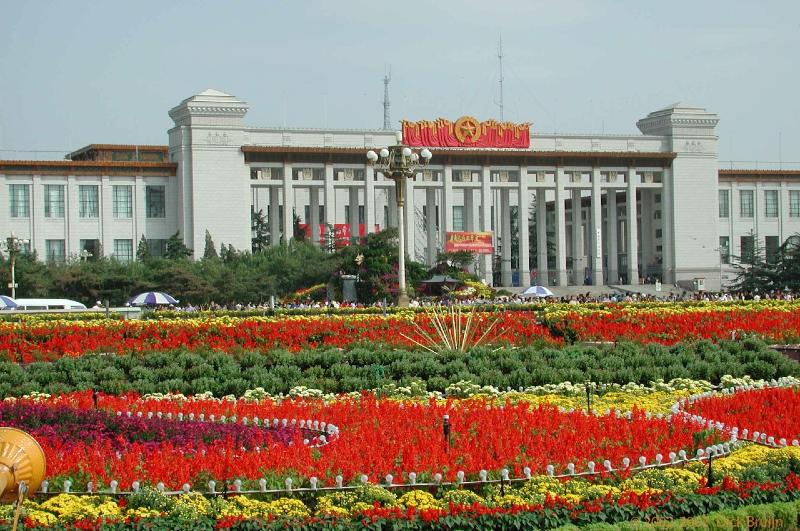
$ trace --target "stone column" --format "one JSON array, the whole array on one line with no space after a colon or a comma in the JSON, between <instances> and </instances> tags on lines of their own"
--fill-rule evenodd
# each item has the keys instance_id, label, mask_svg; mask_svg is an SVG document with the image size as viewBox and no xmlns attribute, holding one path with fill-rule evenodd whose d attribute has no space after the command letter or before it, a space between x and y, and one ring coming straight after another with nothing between
<instances>
[{"instance_id":1,"label":"stone column","mask_svg":"<svg viewBox=\"0 0 800 531\"><path fill-rule=\"evenodd\" d=\"M500 192L500 212L502 241L501 254L501 284L504 286L512 286L511 243L512 236L511 231L510 198L510 188L502 188Z\"/></svg>"},{"instance_id":2,"label":"stone column","mask_svg":"<svg viewBox=\"0 0 800 531\"><path fill-rule=\"evenodd\" d=\"M280 207L279 196L279 187L276 185L269 188L270 193L269 212L270 244L273 246L280 244L280 220L279 211Z\"/></svg>"},{"instance_id":3,"label":"stone column","mask_svg":"<svg viewBox=\"0 0 800 531\"><path fill-rule=\"evenodd\" d=\"M663 190L662 195L662 224L663 228L662 239L662 262L663 282L671 284L675 282L675 251L673 202L674 198L672 172L671 168L664 168L662 175ZM733 216L733 210L729 207L729 216ZM732 192L730 200L732 203Z\"/></svg>"},{"instance_id":4,"label":"stone column","mask_svg":"<svg viewBox=\"0 0 800 531\"><path fill-rule=\"evenodd\" d=\"M527 166L521 166L519 170L518 212L519 246L519 261L518 265L520 284L521 287L529 287L531 284L530 265L529 248L530 243L529 238L529 223L530 193L528 187L528 179Z\"/></svg>"},{"instance_id":5,"label":"stone column","mask_svg":"<svg viewBox=\"0 0 800 531\"><path fill-rule=\"evenodd\" d=\"M559 286L567 286L568 282L566 253L566 216L565 207L566 191L564 186L566 178L563 168L558 167L556 171L555 207L556 265L556 284Z\"/></svg>"},{"instance_id":6,"label":"stone column","mask_svg":"<svg viewBox=\"0 0 800 531\"><path fill-rule=\"evenodd\" d=\"M437 249L436 214L436 189L429 186L426 190L426 217L425 221L427 238L426 261L429 266L434 265L436 259Z\"/></svg>"},{"instance_id":7,"label":"stone column","mask_svg":"<svg viewBox=\"0 0 800 531\"><path fill-rule=\"evenodd\" d=\"M100 238L103 254L109 256L114 253L114 234L112 230L113 222L113 189L108 175L103 175L99 189L100 213L101 224L100 225ZM138 243L135 234L132 234L133 242L132 240L134 255L133 257L135 261L135 253Z\"/></svg>"},{"instance_id":8,"label":"stone column","mask_svg":"<svg viewBox=\"0 0 800 531\"><path fill-rule=\"evenodd\" d=\"M572 215L572 224L571 231L574 284L581 285L584 283L584 258L583 233L582 206L582 198L581 189L575 188L571 192ZM577 178L572 181L580 181L580 172L575 172Z\"/></svg>"},{"instance_id":9,"label":"stone column","mask_svg":"<svg viewBox=\"0 0 800 531\"><path fill-rule=\"evenodd\" d=\"M320 223L319 212L319 188L312 186L309 187L310 203L309 208L310 212L309 220L305 220L309 225L311 236L311 242L316 245L319 245L320 241L319 227Z\"/></svg>"},{"instance_id":10,"label":"stone column","mask_svg":"<svg viewBox=\"0 0 800 531\"><path fill-rule=\"evenodd\" d=\"M618 230L619 226L617 212L617 188L609 188L606 193L607 205L607 227L608 249L608 276L607 280L608 284L617 284L619 281L619 273L618 269L619 261L618 238ZM612 172L614 180L616 180L616 172Z\"/></svg>"},{"instance_id":11,"label":"stone column","mask_svg":"<svg viewBox=\"0 0 800 531\"><path fill-rule=\"evenodd\" d=\"M550 284L549 279L548 264L546 210L546 188L537 188L536 193L536 209L537 251L537 271L536 284L546 286Z\"/></svg>"},{"instance_id":12,"label":"stone column","mask_svg":"<svg viewBox=\"0 0 800 531\"><path fill-rule=\"evenodd\" d=\"M641 260L642 270L639 275L645 279L648 275L648 266L653 265L655 248L654 241L653 198L652 189L642 188L639 193L641 197L640 236Z\"/></svg>"},{"instance_id":13,"label":"stone column","mask_svg":"<svg viewBox=\"0 0 800 531\"><path fill-rule=\"evenodd\" d=\"M468 187L463 189L464 197L464 227L465 231L471 232L475 230L475 220L474 197L474 193L472 188Z\"/></svg>"},{"instance_id":14,"label":"stone column","mask_svg":"<svg viewBox=\"0 0 800 531\"><path fill-rule=\"evenodd\" d=\"M397 228L397 206L395 185L392 181L392 185L387 188L388 204L388 218L386 222L387 227Z\"/></svg>"},{"instance_id":15,"label":"stone column","mask_svg":"<svg viewBox=\"0 0 800 531\"><path fill-rule=\"evenodd\" d=\"M491 232L491 204L492 196L490 182L491 178L489 166L483 166L481 176L481 203L480 230L484 232ZM492 254L483 254L481 258L483 277L486 283L491 285L493 279Z\"/></svg>"},{"instance_id":16,"label":"stone column","mask_svg":"<svg viewBox=\"0 0 800 531\"><path fill-rule=\"evenodd\" d=\"M627 221L626 225L627 231L627 279L629 284L639 284L638 256L638 224L637 215L636 186L636 172L635 168L629 168L627 174L626 215Z\"/></svg>"},{"instance_id":17,"label":"stone column","mask_svg":"<svg viewBox=\"0 0 800 531\"><path fill-rule=\"evenodd\" d=\"M790 235L786 234L785 223L789 218L789 193L788 184L785 180L780 182L779 199L779 218L778 216L779 224L779 243L782 245Z\"/></svg>"},{"instance_id":18,"label":"stone column","mask_svg":"<svg viewBox=\"0 0 800 531\"><path fill-rule=\"evenodd\" d=\"M351 242L357 242L359 237L359 193L358 195L359 187L352 184L348 189L349 198L348 202L349 208L349 218L347 221L350 227L350 238Z\"/></svg>"},{"instance_id":19,"label":"stone column","mask_svg":"<svg viewBox=\"0 0 800 531\"><path fill-rule=\"evenodd\" d=\"M445 164L443 174L441 210L441 225L442 241L446 240L446 232L453 230L453 212L454 196L453 189L452 164Z\"/></svg>"},{"instance_id":20,"label":"stone column","mask_svg":"<svg viewBox=\"0 0 800 531\"><path fill-rule=\"evenodd\" d=\"M600 186L601 182L601 174L599 168L593 168L592 173L591 219L591 253L593 257L592 264L592 283L596 286L600 286L604 284L603 271L603 262L602 221L602 191Z\"/></svg>"},{"instance_id":21,"label":"stone column","mask_svg":"<svg viewBox=\"0 0 800 531\"><path fill-rule=\"evenodd\" d=\"M406 179L405 210L405 218L404 216L405 229L406 251L411 260L416 260L416 217L415 194L416 187L414 179Z\"/></svg>"},{"instance_id":22,"label":"stone column","mask_svg":"<svg viewBox=\"0 0 800 531\"><path fill-rule=\"evenodd\" d=\"M64 208L65 212L63 220L65 229L65 256L68 258L71 254L80 253L78 228L79 208L79 197L78 186L75 175L69 175L67 178L67 183L64 189L64 199L65 203Z\"/></svg>"},{"instance_id":23,"label":"stone column","mask_svg":"<svg viewBox=\"0 0 800 531\"><path fill-rule=\"evenodd\" d=\"M283 243L287 245L293 236L294 224L294 193L292 164L286 162L284 166L283 185Z\"/></svg>"}]
</instances>

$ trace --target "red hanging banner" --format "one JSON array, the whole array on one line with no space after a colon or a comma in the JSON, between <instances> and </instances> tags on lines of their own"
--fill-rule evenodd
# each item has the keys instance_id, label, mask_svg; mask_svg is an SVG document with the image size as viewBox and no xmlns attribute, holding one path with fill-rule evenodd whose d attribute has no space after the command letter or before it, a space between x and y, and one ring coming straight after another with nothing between
<instances>
[{"instance_id":1,"label":"red hanging banner","mask_svg":"<svg viewBox=\"0 0 800 531\"><path fill-rule=\"evenodd\" d=\"M516 124L509 122L499 122L492 120L481 122L471 116L463 116L454 122L441 118L434 121L402 121L403 137L403 143L409 146L420 147L459 147L482 148L516 148L525 149L530 147L530 136L529 123Z\"/></svg>"}]
</instances>

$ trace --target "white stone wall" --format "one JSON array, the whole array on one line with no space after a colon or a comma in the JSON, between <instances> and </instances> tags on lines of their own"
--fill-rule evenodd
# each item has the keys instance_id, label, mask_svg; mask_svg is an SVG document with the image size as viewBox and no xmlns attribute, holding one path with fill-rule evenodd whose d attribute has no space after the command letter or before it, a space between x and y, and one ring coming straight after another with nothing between
<instances>
[{"instance_id":1,"label":"white stone wall","mask_svg":"<svg viewBox=\"0 0 800 531\"><path fill-rule=\"evenodd\" d=\"M76 258L81 251L80 240L99 240L104 256L111 256L114 252L114 239L128 239L132 241L134 257L139 238L143 235L149 238L166 239L175 232L178 217L175 178L168 176L97 176L0 174L0 202L2 214L0 225L3 235L13 233L19 238L31 240L32 248L42 260L46 258L46 240L64 240L66 258ZM9 184L25 184L31 186L30 205L30 217L11 218L10 213ZM44 216L44 185L65 185L65 214L63 218ZM165 185L166 218L147 218L145 207L145 185ZM133 218L113 218L113 185L133 185ZM99 210L97 218L80 218L79 213L79 198L78 189L80 185L98 185L98 204Z\"/></svg>"}]
</instances>

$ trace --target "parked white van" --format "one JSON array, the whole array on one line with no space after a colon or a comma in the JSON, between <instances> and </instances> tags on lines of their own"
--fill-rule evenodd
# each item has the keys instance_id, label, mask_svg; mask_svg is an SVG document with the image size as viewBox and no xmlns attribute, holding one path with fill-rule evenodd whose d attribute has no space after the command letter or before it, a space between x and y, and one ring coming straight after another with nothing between
<instances>
[{"instance_id":1,"label":"parked white van","mask_svg":"<svg viewBox=\"0 0 800 531\"><path fill-rule=\"evenodd\" d=\"M15 300L17 307L14 309L18 311L23 310L84 310L88 308L82 303L66 299L48 299L20 298Z\"/></svg>"}]
</instances>

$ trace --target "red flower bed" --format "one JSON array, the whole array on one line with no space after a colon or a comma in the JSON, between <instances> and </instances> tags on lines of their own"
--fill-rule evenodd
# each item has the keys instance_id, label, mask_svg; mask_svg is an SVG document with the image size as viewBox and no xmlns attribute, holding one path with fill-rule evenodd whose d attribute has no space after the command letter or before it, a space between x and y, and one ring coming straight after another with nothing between
<instances>
[{"instance_id":1,"label":"red flower bed","mask_svg":"<svg viewBox=\"0 0 800 531\"><path fill-rule=\"evenodd\" d=\"M716 340L730 339L733 332L738 338L742 333L753 334L770 341L791 342L800 337L800 308L793 308L789 311L767 307L757 309L728 307L711 308L701 311L685 311L677 307L648 311L628 311L616 310L611 312L573 313L567 314L555 327L573 333L577 339L585 341L633 341L671 345L681 341L705 339Z\"/></svg>"},{"instance_id":2,"label":"red flower bed","mask_svg":"<svg viewBox=\"0 0 800 531\"><path fill-rule=\"evenodd\" d=\"M403 336L418 337L415 326L409 319L362 315L341 317L328 316L296 317L273 319L246 319L224 318L157 321L69 322L53 323L31 326L0 325L0 353L13 361L28 362L40 360L49 361L65 356L77 356L91 352L109 352L120 353L162 351L180 348L195 350L206 348L228 352L237 349L263 351L279 347L294 350L324 346L346 347L362 343L377 342L400 347L412 347L414 343ZM473 324L480 330L499 317L501 322L490 335L515 344L530 343L540 339L553 340L546 328L537 323L536 315L531 312L505 312L500 314L478 313ZM418 315L415 320L432 335L436 335L429 316Z\"/></svg>"},{"instance_id":3,"label":"red flower bed","mask_svg":"<svg viewBox=\"0 0 800 531\"><path fill-rule=\"evenodd\" d=\"M684 411L691 414L699 415L709 420L719 421L730 427L738 427L740 438L744 429L748 429L750 439L755 431L773 438L776 444L783 438L789 443L800 438L800 388L767 388L740 392L730 395L724 395L702 398L685 405Z\"/></svg>"},{"instance_id":4,"label":"red flower bed","mask_svg":"<svg viewBox=\"0 0 800 531\"><path fill-rule=\"evenodd\" d=\"M410 318L367 315L345 316L298 316L272 319L256 318L207 318L155 321L117 321L57 322L35 325L0 324L0 354L12 360L25 363L38 360L52 360L65 356L77 356L92 352L120 353L162 351L180 348L195 350L206 348L227 352L239 350L266 351L277 347L293 350L323 346L348 347L359 344L377 343L406 348L416 345L406 337L420 338ZM731 332L754 334L767 340L788 342L800 338L800 306L787 306L782 309L768 306L754 307L711 306L699 310L676 306L642 309L610 305L610 311L570 312L548 317L549 327L540 324L538 314L530 311L510 311L494 313L477 313L473 324L478 334L495 320L500 320L489 335L515 345L524 345L540 340L557 343L568 337L581 341L616 341L625 340L669 345L684 340L705 339L718 340L731 338ZM428 315L418 314L413 319L433 337L438 337Z\"/></svg>"},{"instance_id":5,"label":"red flower bed","mask_svg":"<svg viewBox=\"0 0 800 531\"><path fill-rule=\"evenodd\" d=\"M561 412L549 404L532 409L526 404L496 406L481 400L416 403L375 399L370 393L355 399L341 399L329 404L319 400L285 400L281 402L171 401L141 400L134 396L99 396L100 409L160 413L228 416L268 419L316 419L337 425L341 433L338 439L318 448L303 444L298 436L264 445L263 438L245 436L246 432L231 433L210 442L189 438L142 442L114 434L112 430L78 430L54 434L49 429L30 428L46 451L49 476L83 476L107 485L115 478L124 489L136 480L154 483L161 481L171 488L204 480L257 479L263 477L316 477L329 486L340 473L347 483L366 473L372 482L391 474L401 482L412 471L420 475L420 480L440 472L446 480L455 480L459 469L475 479L482 468L493 472L507 467L513 476L520 477L527 466L535 473L545 473L548 464L553 464L558 472L565 472L568 463L574 463L577 471L586 470L588 461L594 461L599 471L605 458L620 468L626 456L634 466L642 455L651 463L659 453L664 457L681 449L693 452L693 437L699 426L683 419L647 419L642 411L634 411L630 420L612 415L595 416L579 412ZM48 402L53 406L92 409L91 393L77 393ZM450 415L451 445L446 444L443 434L443 415ZM24 415L14 425L26 430ZM701 442L703 446L716 442L709 438Z\"/></svg>"}]
</instances>

